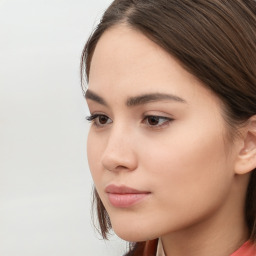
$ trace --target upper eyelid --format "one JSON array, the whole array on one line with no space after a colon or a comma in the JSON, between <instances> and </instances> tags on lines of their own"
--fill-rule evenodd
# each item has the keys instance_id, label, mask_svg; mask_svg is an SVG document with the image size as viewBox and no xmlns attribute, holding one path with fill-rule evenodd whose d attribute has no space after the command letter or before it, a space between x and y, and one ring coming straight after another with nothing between
<instances>
[{"instance_id":1,"label":"upper eyelid","mask_svg":"<svg viewBox=\"0 0 256 256\"><path fill-rule=\"evenodd\" d=\"M109 115L103 111L90 111L89 115L91 116L100 115L108 116L109 118Z\"/></svg>"},{"instance_id":2,"label":"upper eyelid","mask_svg":"<svg viewBox=\"0 0 256 256\"><path fill-rule=\"evenodd\" d=\"M151 117L155 117L161 119L163 119L167 121L171 121L175 120L171 117L162 116L158 115L146 115L142 117L142 121L144 121L149 118ZM86 118L88 121L92 121L99 117L100 116L104 116L111 120L113 120L110 117L104 114L93 114L91 115L86 117Z\"/></svg>"},{"instance_id":3,"label":"upper eyelid","mask_svg":"<svg viewBox=\"0 0 256 256\"><path fill-rule=\"evenodd\" d=\"M146 113L141 117L145 118L148 117L152 117L152 116L160 118L173 119L175 119L173 115L165 113L157 113L159 114L155 113Z\"/></svg>"},{"instance_id":4,"label":"upper eyelid","mask_svg":"<svg viewBox=\"0 0 256 256\"><path fill-rule=\"evenodd\" d=\"M94 113L96 114L91 114L88 116L86 116L86 118L89 122L90 121L100 116L105 116L109 118L110 119L111 119L108 115L101 113Z\"/></svg>"},{"instance_id":5,"label":"upper eyelid","mask_svg":"<svg viewBox=\"0 0 256 256\"><path fill-rule=\"evenodd\" d=\"M167 116L168 115L158 114L143 114L141 118L144 119L150 117L154 117L168 119L172 120L175 118L169 115ZM86 119L93 119L98 117L99 116L105 116L111 119L112 118L108 117L110 116L104 113L99 113L95 112L97 113L92 113L88 116L86 116Z\"/></svg>"},{"instance_id":6,"label":"upper eyelid","mask_svg":"<svg viewBox=\"0 0 256 256\"><path fill-rule=\"evenodd\" d=\"M164 119L168 121L172 121L175 119L171 117L162 116L158 115L147 115L142 119L144 120L150 117L155 117L160 119Z\"/></svg>"}]
</instances>

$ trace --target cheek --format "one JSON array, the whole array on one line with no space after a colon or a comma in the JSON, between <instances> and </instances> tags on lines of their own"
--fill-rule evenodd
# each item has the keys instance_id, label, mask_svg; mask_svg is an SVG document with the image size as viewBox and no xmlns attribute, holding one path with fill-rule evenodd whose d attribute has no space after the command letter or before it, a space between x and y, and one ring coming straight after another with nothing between
<instances>
[{"instance_id":1,"label":"cheek","mask_svg":"<svg viewBox=\"0 0 256 256\"><path fill-rule=\"evenodd\" d=\"M196 205L202 205L209 206L208 202L211 201L212 205L226 195L229 185L232 180L232 163L226 158L225 148L222 136L222 131L206 129L206 132L202 130L194 134L182 131L175 133L175 136L165 136L163 140L160 139L152 145L150 141L147 142L150 144L144 144L144 164L143 169L146 171L152 186L155 190L156 196L159 196L159 204L171 205L182 211L187 207L193 208ZM212 201L208 199L211 197Z\"/></svg>"},{"instance_id":2,"label":"cheek","mask_svg":"<svg viewBox=\"0 0 256 256\"><path fill-rule=\"evenodd\" d=\"M97 183L101 174L100 167L100 161L103 151L102 140L90 130L88 135L87 144L87 155L89 167L91 174L95 184L97 185Z\"/></svg>"}]
</instances>

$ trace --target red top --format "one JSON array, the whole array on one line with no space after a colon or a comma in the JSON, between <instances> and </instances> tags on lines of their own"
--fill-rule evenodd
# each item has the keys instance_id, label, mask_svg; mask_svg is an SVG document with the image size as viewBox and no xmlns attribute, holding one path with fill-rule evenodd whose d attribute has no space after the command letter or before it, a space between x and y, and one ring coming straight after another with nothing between
<instances>
[{"instance_id":1,"label":"red top","mask_svg":"<svg viewBox=\"0 0 256 256\"><path fill-rule=\"evenodd\" d=\"M251 242L252 241L248 241L244 243L240 248L230 255L231 256L256 256L256 245ZM157 249L158 239L154 239L156 240L153 240L145 242L144 249L142 253L141 251L139 255L146 256L155 256L157 252ZM165 255L161 253L157 255Z\"/></svg>"},{"instance_id":2,"label":"red top","mask_svg":"<svg viewBox=\"0 0 256 256\"><path fill-rule=\"evenodd\" d=\"M256 256L256 246L252 243L249 241L248 241L242 245L239 249L229 256Z\"/></svg>"}]
</instances>

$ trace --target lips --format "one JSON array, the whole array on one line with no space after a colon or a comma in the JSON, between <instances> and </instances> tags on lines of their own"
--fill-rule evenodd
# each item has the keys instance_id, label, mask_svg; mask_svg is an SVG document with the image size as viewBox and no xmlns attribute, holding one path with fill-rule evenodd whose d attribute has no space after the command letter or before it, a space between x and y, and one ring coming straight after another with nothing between
<instances>
[{"instance_id":1,"label":"lips","mask_svg":"<svg viewBox=\"0 0 256 256\"><path fill-rule=\"evenodd\" d=\"M112 205L112 206L120 208L127 208L139 203L140 202L147 197L150 193L151 192L137 190L129 187L123 186L110 185L106 187L105 191L107 194L109 201Z\"/></svg>"}]
</instances>

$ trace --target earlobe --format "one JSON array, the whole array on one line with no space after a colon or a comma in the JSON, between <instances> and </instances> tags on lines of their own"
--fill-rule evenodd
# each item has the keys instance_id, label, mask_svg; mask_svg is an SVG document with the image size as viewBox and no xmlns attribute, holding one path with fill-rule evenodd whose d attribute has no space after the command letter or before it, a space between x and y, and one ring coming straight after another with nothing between
<instances>
[{"instance_id":1,"label":"earlobe","mask_svg":"<svg viewBox=\"0 0 256 256\"><path fill-rule=\"evenodd\" d=\"M256 168L256 115L250 118L247 123L245 127L243 127L243 134L242 138L243 142L242 146L239 151L235 165L235 173L240 175L248 173Z\"/></svg>"}]
</instances>

